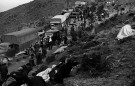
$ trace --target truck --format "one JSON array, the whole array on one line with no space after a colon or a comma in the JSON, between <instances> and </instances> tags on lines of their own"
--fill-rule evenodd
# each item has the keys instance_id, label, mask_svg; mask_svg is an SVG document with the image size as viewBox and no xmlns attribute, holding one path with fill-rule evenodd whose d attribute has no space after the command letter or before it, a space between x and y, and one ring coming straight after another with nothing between
<instances>
[{"instance_id":1,"label":"truck","mask_svg":"<svg viewBox=\"0 0 135 86\"><path fill-rule=\"evenodd\" d=\"M66 21L67 17L64 15L57 15L53 17L53 19L52 17L50 21L51 29L60 30L62 30L65 25L66 25Z\"/></svg>"},{"instance_id":2,"label":"truck","mask_svg":"<svg viewBox=\"0 0 135 86\"><path fill-rule=\"evenodd\" d=\"M13 56L20 51L22 51L28 48L32 45L39 40L38 31L36 28L25 28L25 29L18 31L5 34L1 36L1 37L3 44L7 44L9 48L5 53L6 56L11 57Z\"/></svg>"}]
</instances>

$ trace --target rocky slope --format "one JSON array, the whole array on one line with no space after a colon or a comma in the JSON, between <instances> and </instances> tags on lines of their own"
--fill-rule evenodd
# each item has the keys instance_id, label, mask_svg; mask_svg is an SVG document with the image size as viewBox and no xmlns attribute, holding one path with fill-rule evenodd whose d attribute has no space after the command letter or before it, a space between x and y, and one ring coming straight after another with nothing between
<instances>
[{"instance_id":1,"label":"rocky slope","mask_svg":"<svg viewBox=\"0 0 135 86\"><path fill-rule=\"evenodd\" d=\"M5 33L12 32L18 30L20 30L22 27L29 26L37 25L39 22L44 22L44 23L48 22L49 18L50 18L55 15L59 14L63 9L67 8L67 0L36 0L35 0L31 2L17 7L12 9L5 12L0 13L0 35L1 35ZM78 1L76 0L68 0L69 1L69 5L70 7L73 6L75 1ZM91 0L82 0L85 1L91 2Z\"/></svg>"},{"instance_id":2,"label":"rocky slope","mask_svg":"<svg viewBox=\"0 0 135 86\"><path fill-rule=\"evenodd\" d=\"M67 0L34 0L34 1L17 7L12 9L5 12L0 13L0 35L4 34L5 33L12 32L18 30L20 30L22 27L34 25L41 21L45 22L49 20L47 19L57 14L59 14L59 13L62 9L66 8L67 4L66 3ZM78 0L68 0L70 5L70 6L74 5L74 2ZM132 2L135 0L120 0L118 1L128 2ZM86 1L90 2L93 1L93 2L97 0L83 0L81 1Z\"/></svg>"},{"instance_id":3,"label":"rocky slope","mask_svg":"<svg viewBox=\"0 0 135 86\"><path fill-rule=\"evenodd\" d=\"M123 40L121 43L119 42L115 39L118 33L122 26L121 21L125 21L125 20L130 17L126 14L122 15L124 16L117 16L114 18L107 21L108 23L103 24L100 26L96 28L97 32L98 33L94 36L88 35L90 36L84 36L83 41L81 40L79 43L72 47L69 54L72 55L77 58L76 60L81 62L82 65L83 65L82 69L79 70L82 72L79 72L71 77L64 80L65 86L131 86L131 81L135 79L135 58L134 60L135 52L135 47L134 49L135 43L134 36L128 38ZM97 67L90 67L90 63L91 64L90 58L98 58L93 56L97 55L97 56L102 58L100 62L102 63L96 65ZM83 71L84 67L90 70L84 71L86 72ZM109 70L105 70L108 69L108 65L109 66ZM80 48L80 45L84 45L82 46ZM86 53L85 57L84 54L84 53ZM84 59L81 61L80 60L80 59ZM104 66L104 62L106 63Z\"/></svg>"},{"instance_id":4,"label":"rocky slope","mask_svg":"<svg viewBox=\"0 0 135 86\"><path fill-rule=\"evenodd\" d=\"M24 26L29 26L35 22L36 23L40 21L40 20L47 21L49 16L50 17L53 16L57 14L63 9L66 7L65 2L67 1L63 0L35 0L35 1L22 5L8 11L1 13L0 14L0 35L3 35L1 34L6 33L14 31L19 30ZM75 0L71 0L73 1Z\"/></svg>"},{"instance_id":5,"label":"rocky slope","mask_svg":"<svg viewBox=\"0 0 135 86\"><path fill-rule=\"evenodd\" d=\"M127 39L122 43L118 43L115 39L116 35L117 35L120 28L116 27L121 24L121 22L126 20L127 19L131 17L126 14L122 16L117 16L96 28L96 34L93 36L85 35L76 45L69 48L69 51L65 51L63 57L71 55L78 58L75 59L81 63L86 63L88 64L83 64L86 69L92 69L89 67L89 58L92 57L92 53L99 54L102 58L106 57L110 58L109 63L110 64L111 62L111 70L89 70L86 75L82 70L79 73L72 77L70 77L64 80L64 82L65 86L128 86L130 83L135 77L135 58L134 60L135 52L135 44L134 35L131 39ZM48 19L48 17L53 16L59 13L62 9L66 8L66 0L36 0L32 2L18 7L8 11L0 14L0 34L7 33L13 31L19 30L21 27L26 26L30 26L30 25L40 21L45 21L45 23ZM106 67L108 66L104 65L97 69L108 68ZM88 54L85 56L81 56L85 53ZM69 0L73 2L76 0ZM87 56L88 58L85 57ZM94 76L97 75L99 76Z\"/></svg>"}]
</instances>

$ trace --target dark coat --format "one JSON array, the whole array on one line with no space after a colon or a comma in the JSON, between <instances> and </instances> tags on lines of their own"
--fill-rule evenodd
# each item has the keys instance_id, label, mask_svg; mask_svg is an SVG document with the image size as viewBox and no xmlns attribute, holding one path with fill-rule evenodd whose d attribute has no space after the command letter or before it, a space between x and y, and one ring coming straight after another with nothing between
<instances>
[{"instance_id":1,"label":"dark coat","mask_svg":"<svg viewBox=\"0 0 135 86\"><path fill-rule=\"evenodd\" d=\"M13 72L8 76L14 78L16 81L16 85L14 86L19 86L25 83L29 83L29 78L27 76L26 72L22 71L15 71ZM14 82L13 81L13 83L14 83ZM12 84L12 83L11 82L11 84Z\"/></svg>"},{"instance_id":2,"label":"dark coat","mask_svg":"<svg viewBox=\"0 0 135 86\"><path fill-rule=\"evenodd\" d=\"M37 65L40 64L41 64L42 60L42 53L37 53L36 55Z\"/></svg>"},{"instance_id":3,"label":"dark coat","mask_svg":"<svg viewBox=\"0 0 135 86\"><path fill-rule=\"evenodd\" d=\"M44 80L43 81L42 77L38 76L35 76L31 78L30 81L30 82L29 86L46 86L46 84Z\"/></svg>"},{"instance_id":4,"label":"dark coat","mask_svg":"<svg viewBox=\"0 0 135 86\"><path fill-rule=\"evenodd\" d=\"M67 63L63 62L54 68L49 74L51 78L50 81L53 80L51 81L58 84L59 83L63 83L63 79L68 77L72 68L74 67L72 66L75 66L79 63L75 62L72 62L74 61L69 60ZM56 71L57 71L57 72L56 73Z\"/></svg>"},{"instance_id":5,"label":"dark coat","mask_svg":"<svg viewBox=\"0 0 135 86\"><path fill-rule=\"evenodd\" d=\"M8 73L8 69L6 65L4 64L0 66L0 71L2 80L3 79L5 79Z\"/></svg>"}]
</instances>

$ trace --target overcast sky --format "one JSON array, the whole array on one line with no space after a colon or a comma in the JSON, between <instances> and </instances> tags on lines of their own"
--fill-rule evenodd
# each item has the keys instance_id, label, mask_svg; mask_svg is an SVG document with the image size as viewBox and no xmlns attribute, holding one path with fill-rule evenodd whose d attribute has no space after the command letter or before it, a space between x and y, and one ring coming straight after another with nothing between
<instances>
[{"instance_id":1,"label":"overcast sky","mask_svg":"<svg viewBox=\"0 0 135 86\"><path fill-rule=\"evenodd\" d=\"M34 1L32 0L0 0L0 12L2 12L10 9L22 4L27 3L31 1Z\"/></svg>"}]
</instances>

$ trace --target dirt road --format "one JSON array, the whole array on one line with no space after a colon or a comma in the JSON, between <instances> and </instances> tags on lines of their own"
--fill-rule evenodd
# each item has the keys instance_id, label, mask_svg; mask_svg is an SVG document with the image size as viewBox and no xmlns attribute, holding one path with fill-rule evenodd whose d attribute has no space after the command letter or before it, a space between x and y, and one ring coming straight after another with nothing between
<instances>
[{"instance_id":1,"label":"dirt road","mask_svg":"<svg viewBox=\"0 0 135 86\"><path fill-rule=\"evenodd\" d=\"M28 57L25 59L23 59L17 62L13 62L11 63L13 64L8 67L9 73L13 71L15 71L21 66L27 63L28 63L29 59ZM53 46L53 49L51 50L47 50L47 56L49 56L57 49L59 48L57 46Z\"/></svg>"}]
</instances>

